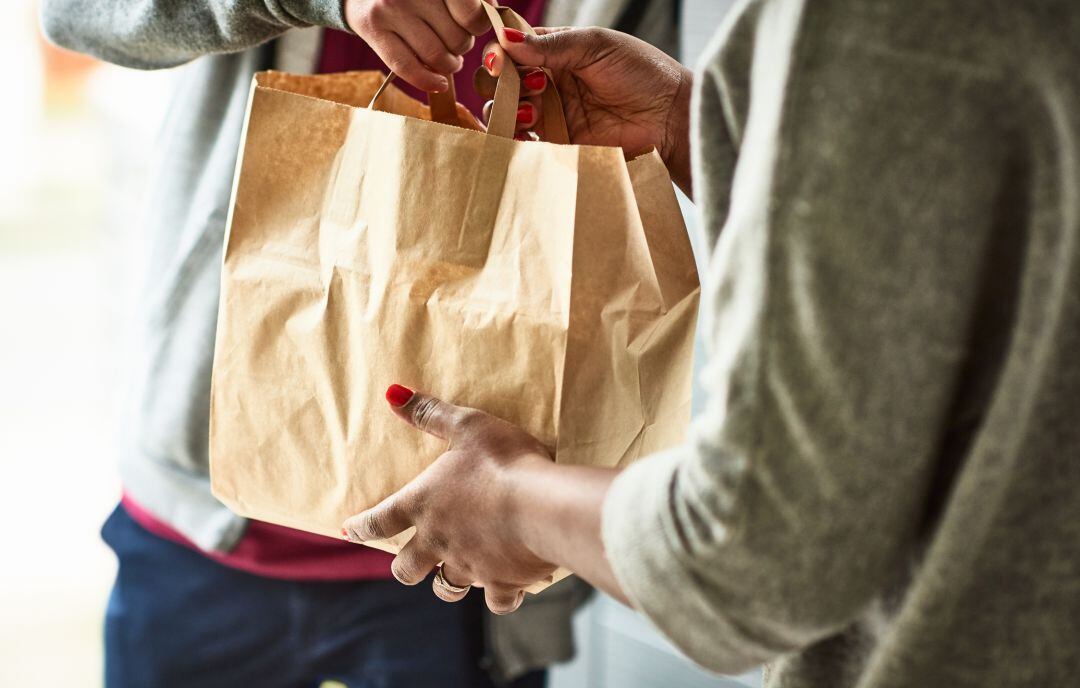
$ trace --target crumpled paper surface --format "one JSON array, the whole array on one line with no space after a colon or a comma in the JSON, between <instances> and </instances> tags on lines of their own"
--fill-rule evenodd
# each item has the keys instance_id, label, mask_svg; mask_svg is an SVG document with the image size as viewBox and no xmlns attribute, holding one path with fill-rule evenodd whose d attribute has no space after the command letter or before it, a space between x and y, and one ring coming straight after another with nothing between
<instances>
[{"instance_id":1,"label":"crumpled paper surface","mask_svg":"<svg viewBox=\"0 0 1080 688\"><path fill-rule=\"evenodd\" d=\"M408 426L390 413L382 394L394 382L497 415L521 426L554 449L557 462L617 467L680 442L689 419L693 342L699 287L690 244L666 169L654 151L627 162L620 149L516 141L482 133L464 109L459 128L428 121L427 107L389 86L374 111L365 107L383 78L376 71L306 77L265 71L255 76L244 132L226 241L212 389L210 439L212 488L217 497L240 515L334 537L346 518L381 501L416 476L445 449L445 443ZM408 532L377 545L394 552L412 535Z\"/></svg>"}]
</instances>

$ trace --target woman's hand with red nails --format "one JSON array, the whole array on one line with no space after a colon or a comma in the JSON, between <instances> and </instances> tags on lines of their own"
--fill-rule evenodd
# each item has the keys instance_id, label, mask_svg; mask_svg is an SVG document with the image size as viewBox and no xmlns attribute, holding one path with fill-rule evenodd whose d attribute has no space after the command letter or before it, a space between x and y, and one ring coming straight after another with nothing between
<instances>
[{"instance_id":1,"label":"woman's hand with red nails","mask_svg":"<svg viewBox=\"0 0 1080 688\"><path fill-rule=\"evenodd\" d=\"M523 598L523 589L549 576L555 568L526 548L513 498L521 482L554 465L549 452L539 441L516 426L478 410L456 406L394 384L386 393L391 410L415 428L449 441L447 450L410 484L376 506L349 519L344 525L349 540L357 542L388 538L414 526L417 533L395 558L392 569L396 578L407 585L422 582L441 561L445 580L456 586L482 585L490 609L497 614L515 610ZM446 591L435 585L436 594L450 602Z\"/></svg>"},{"instance_id":2,"label":"woman's hand with red nails","mask_svg":"<svg viewBox=\"0 0 1080 688\"><path fill-rule=\"evenodd\" d=\"M547 86L547 76L544 71L533 67L519 68L521 80L520 99L516 121L517 139L522 140L531 140L531 129L537 125L542 107L541 96ZM474 87L481 96L490 99L494 97L498 75L501 71L504 55L497 44L487 46L482 68L478 68L474 76ZM488 121L494 100L489 100L485 104L482 112L484 123Z\"/></svg>"},{"instance_id":3,"label":"woman's hand with red nails","mask_svg":"<svg viewBox=\"0 0 1080 688\"><path fill-rule=\"evenodd\" d=\"M481 4L483 0L344 0L345 23L366 42L393 71L418 88L428 91L445 91L448 86L446 76L458 72L462 66L462 55L472 48L474 39L491 28Z\"/></svg>"},{"instance_id":4,"label":"woman's hand with red nails","mask_svg":"<svg viewBox=\"0 0 1080 688\"><path fill-rule=\"evenodd\" d=\"M487 45L485 67L492 76L498 76L508 56L523 74L523 92L535 106L538 102L537 94L546 86L536 77L531 85L527 82L532 74L544 74L536 68L548 68L561 95L571 142L577 144L620 146L630 155L654 146L666 163L674 180L690 194L689 137L689 106L692 78L690 71L658 49L629 35L606 29L537 28L534 35L503 29L498 42Z\"/></svg>"}]
</instances>

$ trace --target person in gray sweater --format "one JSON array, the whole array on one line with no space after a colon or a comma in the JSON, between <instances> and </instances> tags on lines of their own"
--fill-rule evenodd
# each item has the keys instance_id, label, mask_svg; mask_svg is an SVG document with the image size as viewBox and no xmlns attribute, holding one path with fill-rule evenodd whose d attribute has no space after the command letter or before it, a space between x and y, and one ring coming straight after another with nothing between
<instances>
[{"instance_id":1,"label":"person in gray sweater","mask_svg":"<svg viewBox=\"0 0 1080 688\"><path fill-rule=\"evenodd\" d=\"M211 495L208 478L208 405L223 237L239 139L252 75L266 68L308 73L315 69L324 32L334 30L360 35L393 69L422 88L441 88L445 72L461 68L459 56L485 26L478 0L92 0L42 0L41 27L52 43L139 70L179 67L173 98L159 139L141 231L146 249L134 351L126 387L132 400L120 461L126 508L118 508L103 530L120 563L106 621L106 683L111 688L308 685L318 677L338 678L352 685L474 686L521 677L519 685L540 685L544 675L535 671L573 654L570 616L588 589L571 582L536 600L520 618L484 616L480 600L474 610L452 613L430 605L423 591L393 592L392 581L337 579L295 555L288 576L262 573L279 551L259 548L267 532L231 513ZM546 23L621 26L673 52L677 47L676 5L662 0L546 0L542 12ZM310 560L327 549L292 539ZM536 0L515 0L510 5L536 7ZM242 558L248 565L242 572L230 567Z\"/></svg>"},{"instance_id":2,"label":"person in gray sweater","mask_svg":"<svg viewBox=\"0 0 1080 688\"><path fill-rule=\"evenodd\" d=\"M695 193L712 253L703 288L710 359L701 377L711 396L684 444L621 470L555 465L545 447L518 428L482 412L397 387L388 396L393 412L418 428L449 440L449 450L402 491L346 523L357 543L416 526L415 544L395 564L412 583L441 561L443 578L458 587L482 581L494 607L507 612L521 602L520 590L562 564L642 612L689 657L717 672L736 672L767 662L765 685L778 688L1064 688L1080 684L1080 155L1080 5L1072 0L812 0L750 0L725 22L695 76L637 40L606 30L563 30L539 37L500 35L501 47L519 64L548 66L566 98L573 141L657 146L678 185Z\"/></svg>"}]
</instances>

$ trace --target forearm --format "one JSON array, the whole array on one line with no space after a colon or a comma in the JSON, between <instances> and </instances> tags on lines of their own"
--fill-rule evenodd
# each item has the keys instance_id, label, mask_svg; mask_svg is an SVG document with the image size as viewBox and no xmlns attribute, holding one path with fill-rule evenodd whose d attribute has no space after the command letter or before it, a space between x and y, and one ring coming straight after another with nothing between
<instances>
[{"instance_id":1,"label":"forearm","mask_svg":"<svg viewBox=\"0 0 1080 688\"><path fill-rule=\"evenodd\" d=\"M46 0L41 7L41 20L44 34L57 45L128 67L147 69L173 67L205 54L236 52L258 45L294 27L322 25L340 28L344 26L340 0L195 0L179 3L160 0Z\"/></svg>"},{"instance_id":2,"label":"forearm","mask_svg":"<svg viewBox=\"0 0 1080 688\"><path fill-rule=\"evenodd\" d=\"M601 515L605 496L618 471L582 466L561 466L541 458L514 471L510 510L512 527L516 529L520 540L539 558L569 569L599 589L627 604L626 598L605 555L601 534Z\"/></svg>"}]
</instances>

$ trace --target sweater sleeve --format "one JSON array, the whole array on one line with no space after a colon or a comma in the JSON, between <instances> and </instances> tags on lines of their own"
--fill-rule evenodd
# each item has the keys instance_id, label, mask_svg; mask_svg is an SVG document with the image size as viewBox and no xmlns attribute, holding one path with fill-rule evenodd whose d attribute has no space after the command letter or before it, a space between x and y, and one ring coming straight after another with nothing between
<instances>
[{"instance_id":1,"label":"sweater sleeve","mask_svg":"<svg viewBox=\"0 0 1080 688\"><path fill-rule=\"evenodd\" d=\"M1001 84L968 67L849 41L814 41L829 32L807 3L801 23L775 16L787 3L769 3L756 32L750 111L727 209L710 196L729 196L707 164L721 138L711 128L728 98L715 61L705 69L698 99L701 149L695 182L708 226L722 208L727 218L707 273L705 330L710 358L701 378L710 396L685 445L632 466L615 480L604 505L602 532L606 555L631 602L692 659L717 672L736 673L835 633L856 619L907 568L928 510L928 491L957 396L984 283L1001 274L988 262L1001 189L1016 188L1005 175L1007 151Z\"/></svg>"},{"instance_id":2,"label":"sweater sleeve","mask_svg":"<svg viewBox=\"0 0 1080 688\"><path fill-rule=\"evenodd\" d=\"M346 30L341 0L44 0L41 9L41 23L45 36L57 45L126 67L152 69L174 67L206 54L237 52L250 48L276 37L291 28L317 25Z\"/></svg>"}]
</instances>

